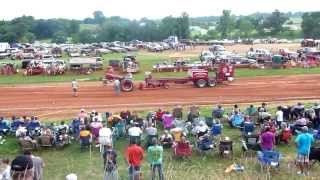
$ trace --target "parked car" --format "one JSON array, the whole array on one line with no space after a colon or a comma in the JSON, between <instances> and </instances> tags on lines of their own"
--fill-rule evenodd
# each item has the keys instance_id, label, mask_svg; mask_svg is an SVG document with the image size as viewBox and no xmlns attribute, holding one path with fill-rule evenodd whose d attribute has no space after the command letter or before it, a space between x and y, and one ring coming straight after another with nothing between
<instances>
[{"instance_id":1,"label":"parked car","mask_svg":"<svg viewBox=\"0 0 320 180\"><path fill-rule=\"evenodd\" d=\"M214 54L210 51L202 51L200 55L200 61L203 62L211 61L215 59L215 58Z\"/></svg>"}]
</instances>

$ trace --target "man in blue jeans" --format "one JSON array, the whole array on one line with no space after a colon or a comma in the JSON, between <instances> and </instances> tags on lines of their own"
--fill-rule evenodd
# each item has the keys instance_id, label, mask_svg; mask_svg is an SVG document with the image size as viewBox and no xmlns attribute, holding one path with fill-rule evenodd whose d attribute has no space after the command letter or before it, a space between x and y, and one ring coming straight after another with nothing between
<instances>
[{"instance_id":1,"label":"man in blue jeans","mask_svg":"<svg viewBox=\"0 0 320 180\"><path fill-rule=\"evenodd\" d=\"M313 136L312 135L308 133L308 127L306 126L301 127L302 133L298 135L295 141L297 148L297 160L296 158L297 165L300 170L301 171L296 173L298 174L302 174L303 175L308 173L309 157L311 146L314 140Z\"/></svg>"},{"instance_id":2,"label":"man in blue jeans","mask_svg":"<svg viewBox=\"0 0 320 180\"><path fill-rule=\"evenodd\" d=\"M159 180L163 180L164 179L163 174L162 162L163 156L163 147L159 145L156 138L153 138L152 141L152 146L149 147L147 151L148 160L150 164L151 168L151 179L154 180L156 175L156 169L158 170L159 178Z\"/></svg>"}]
</instances>

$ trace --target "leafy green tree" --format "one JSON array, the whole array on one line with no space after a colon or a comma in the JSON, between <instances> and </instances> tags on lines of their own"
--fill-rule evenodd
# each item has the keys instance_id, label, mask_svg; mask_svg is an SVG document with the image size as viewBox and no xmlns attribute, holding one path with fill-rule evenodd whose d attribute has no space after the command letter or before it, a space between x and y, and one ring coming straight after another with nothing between
<instances>
[{"instance_id":1,"label":"leafy green tree","mask_svg":"<svg viewBox=\"0 0 320 180\"><path fill-rule=\"evenodd\" d=\"M63 31L59 31L55 33L54 34L52 38L52 42L59 44L64 43L67 41L67 37L66 33L63 32Z\"/></svg>"},{"instance_id":2,"label":"leafy green tree","mask_svg":"<svg viewBox=\"0 0 320 180\"><path fill-rule=\"evenodd\" d=\"M209 40L220 39L220 34L217 30L213 29L209 30L208 30L207 34L207 38L205 38Z\"/></svg>"},{"instance_id":3,"label":"leafy green tree","mask_svg":"<svg viewBox=\"0 0 320 180\"><path fill-rule=\"evenodd\" d=\"M16 42L17 42L17 35L13 32L8 32L6 33L2 36L1 42L2 41L11 43Z\"/></svg>"},{"instance_id":4,"label":"leafy green tree","mask_svg":"<svg viewBox=\"0 0 320 180\"><path fill-rule=\"evenodd\" d=\"M79 22L75 20L71 20L71 22L70 20L67 28L67 31L69 35L78 33L80 29L80 24Z\"/></svg>"},{"instance_id":5,"label":"leafy green tree","mask_svg":"<svg viewBox=\"0 0 320 180\"><path fill-rule=\"evenodd\" d=\"M178 26L179 26L177 22L177 18L175 18L171 16L166 16L168 17L163 18L160 23L159 28L160 33L161 31L161 36L163 39L168 37L169 36L175 35L177 36L179 32L178 30Z\"/></svg>"},{"instance_id":6,"label":"leafy green tree","mask_svg":"<svg viewBox=\"0 0 320 180\"><path fill-rule=\"evenodd\" d=\"M302 17L303 21L302 22L302 28L303 34L305 38L320 38L320 12L313 12L309 13L304 13Z\"/></svg>"},{"instance_id":7,"label":"leafy green tree","mask_svg":"<svg viewBox=\"0 0 320 180\"><path fill-rule=\"evenodd\" d=\"M251 32L253 31L254 27L254 26L248 17L242 17L237 20L236 26L240 33L238 34L242 37L247 38L249 37Z\"/></svg>"},{"instance_id":8,"label":"leafy green tree","mask_svg":"<svg viewBox=\"0 0 320 180\"><path fill-rule=\"evenodd\" d=\"M78 42L83 43L92 43L97 42L96 39L96 32L95 32L91 30L85 29L86 30L82 30L77 34L76 34L75 38L77 39L73 38L74 41L78 43Z\"/></svg>"},{"instance_id":9,"label":"leafy green tree","mask_svg":"<svg viewBox=\"0 0 320 180\"><path fill-rule=\"evenodd\" d=\"M94 21L98 24L100 24L104 22L106 18L103 13L102 11L96 11L93 13L94 19Z\"/></svg>"},{"instance_id":10,"label":"leafy green tree","mask_svg":"<svg viewBox=\"0 0 320 180\"><path fill-rule=\"evenodd\" d=\"M27 32L24 37L28 43L34 43L36 39L36 37L33 33L29 32Z\"/></svg>"},{"instance_id":11,"label":"leafy green tree","mask_svg":"<svg viewBox=\"0 0 320 180\"><path fill-rule=\"evenodd\" d=\"M177 19L178 23L177 21L178 27L178 34L179 38L184 39L185 39L189 38L190 34L190 30L189 25L190 27L189 19L189 15L185 12L183 12L181 16L178 18Z\"/></svg>"},{"instance_id":12,"label":"leafy green tree","mask_svg":"<svg viewBox=\"0 0 320 180\"><path fill-rule=\"evenodd\" d=\"M283 24L289 19L285 14L280 12L279 10L275 10L271 15L266 18L263 24L265 28L267 28L271 30L271 35L276 35L280 33L283 29Z\"/></svg>"},{"instance_id":13,"label":"leafy green tree","mask_svg":"<svg viewBox=\"0 0 320 180\"><path fill-rule=\"evenodd\" d=\"M230 34L234 28L235 23L235 19L232 15L231 17L231 11L229 10L223 10L223 13L219 20L217 28L217 30L221 32L221 36L222 38L226 38L230 37Z\"/></svg>"}]
</instances>

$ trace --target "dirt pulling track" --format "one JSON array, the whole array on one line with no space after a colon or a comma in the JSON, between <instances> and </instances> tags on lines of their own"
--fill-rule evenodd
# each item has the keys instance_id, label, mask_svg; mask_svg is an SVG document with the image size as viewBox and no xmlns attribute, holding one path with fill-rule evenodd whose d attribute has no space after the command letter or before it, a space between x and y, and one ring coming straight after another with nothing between
<instances>
[{"instance_id":1,"label":"dirt pulling track","mask_svg":"<svg viewBox=\"0 0 320 180\"><path fill-rule=\"evenodd\" d=\"M320 75L301 75L299 76L283 76L261 77L237 79L233 82L226 84L219 85L215 88L202 88L204 89L195 88L191 85L171 85L168 89L138 90L128 93L123 93L116 98L111 86L102 86L101 82L80 82L80 86L79 97L72 97L70 83L54 84L27 85L11 86L0 86L0 115L10 116L14 114L21 115L37 115L42 119L57 119L74 117L81 107L90 110L95 109L101 112L130 109L153 108L178 104L186 105L193 104L197 104L202 105L219 103L224 104L238 103L279 101L320 99Z\"/></svg>"}]
</instances>

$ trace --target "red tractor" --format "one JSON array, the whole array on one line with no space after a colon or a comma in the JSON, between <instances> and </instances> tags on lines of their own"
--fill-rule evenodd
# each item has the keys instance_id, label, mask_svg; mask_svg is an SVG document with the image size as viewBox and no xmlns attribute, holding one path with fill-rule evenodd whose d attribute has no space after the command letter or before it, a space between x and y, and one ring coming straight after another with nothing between
<instances>
[{"instance_id":1,"label":"red tractor","mask_svg":"<svg viewBox=\"0 0 320 180\"><path fill-rule=\"evenodd\" d=\"M179 84L185 84L191 82L197 87L201 88L206 87L213 87L217 85L215 84L222 83L225 81L232 81L234 76L234 66L227 64L220 64L217 69L215 77L209 77L208 71L203 69L190 69L188 72L189 76L180 78L161 78L157 79L152 77L151 73L146 73L145 82L138 85L140 90L146 89L163 88L168 88L170 83ZM114 74L111 68L107 70L105 75L104 82L111 81L116 79L120 80L121 86L121 90L125 92L133 91L134 87L134 84L131 78Z\"/></svg>"}]
</instances>

